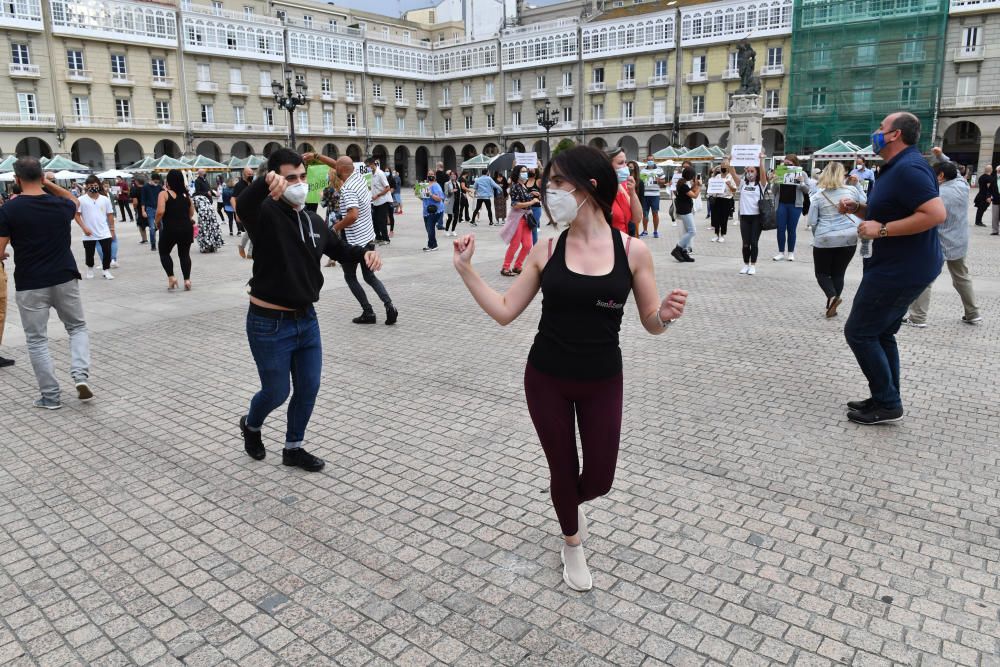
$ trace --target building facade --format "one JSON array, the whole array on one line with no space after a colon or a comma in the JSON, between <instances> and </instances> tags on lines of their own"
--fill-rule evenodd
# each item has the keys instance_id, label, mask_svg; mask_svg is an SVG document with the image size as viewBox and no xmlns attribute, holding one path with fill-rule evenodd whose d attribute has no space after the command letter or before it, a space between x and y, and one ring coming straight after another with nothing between
<instances>
[{"instance_id":1,"label":"building facade","mask_svg":"<svg viewBox=\"0 0 1000 667\"><path fill-rule=\"evenodd\" d=\"M335 155L377 155L411 178L439 160L452 167L477 154L523 149L542 153L563 138L599 147L621 145L634 158L670 145L728 144L728 100L739 84L735 71L735 42L748 34L757 52L768 150L783 150L788 90L786 68L792 29L793 0L646 1L624 7L584 0L549 5L536 21L526 9L519 24L484 39L468 39L463 22L421 23L350 10L308 0L217 0L211 4L103 0L97 4L68 0L15 0L0 5L0 33L10 60L6 83L16 94L0 97L0 153L64 154L98 169L122 166L148 155L202 154L218 160L268 152L287 142L290 119L294 121L297 148ZM295 110L293 119L275 103L271 85L305 83L310 103ZM538 123L539 110L556 118L549 134Z\"/></svg>"}]
</instances>

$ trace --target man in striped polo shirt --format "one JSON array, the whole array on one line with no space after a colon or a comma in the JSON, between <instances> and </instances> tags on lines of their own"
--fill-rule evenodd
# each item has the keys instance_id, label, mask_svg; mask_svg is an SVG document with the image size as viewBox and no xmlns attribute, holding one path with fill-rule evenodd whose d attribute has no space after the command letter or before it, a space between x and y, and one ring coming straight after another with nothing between
<instances>
[{"instance_id":1,"label":"man in striped polo shirt","mask_svg":"<svg viewBox=\"0 0 1000 667\"><path fill-rule=\"evenodd\" d=\"M341 219L334 226L334 231L341 232L348 245L364 247L369 250L374 250L376 236L373 223L371 191L366 181L360 173L356 171L352 159L346 155L336 160L333 165L343 182L340 193L340 207ZM363 313L351 321L357 324L373 324L377 321L374 310L358 280L356 274L359 262L342 262L345 280L350 290L363 308ZM398 312L383 284L364 263L360 263L362 276L366 283L372 287L385 306L386 310L386 325L396 324ZM315 157L325 162L330 158Z\"/></svg>"}]
</instances>

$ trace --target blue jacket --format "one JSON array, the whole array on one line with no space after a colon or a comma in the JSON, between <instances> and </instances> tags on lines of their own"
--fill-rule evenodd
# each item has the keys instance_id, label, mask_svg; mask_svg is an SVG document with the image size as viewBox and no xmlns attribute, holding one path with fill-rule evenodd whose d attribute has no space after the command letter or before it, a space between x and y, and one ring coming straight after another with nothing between
<instances>
[{"instance_id":1,"label":"blue jacket","mask_svg":"<svg viewBox=\"0 0 1000 667\"><path fill-rule=\"evenodd\" d=\"M502 190L492 177L484 173L474 181L474 187L477 199L492 199L495 194L502 194Z\"/></svg>"}]
</instances>

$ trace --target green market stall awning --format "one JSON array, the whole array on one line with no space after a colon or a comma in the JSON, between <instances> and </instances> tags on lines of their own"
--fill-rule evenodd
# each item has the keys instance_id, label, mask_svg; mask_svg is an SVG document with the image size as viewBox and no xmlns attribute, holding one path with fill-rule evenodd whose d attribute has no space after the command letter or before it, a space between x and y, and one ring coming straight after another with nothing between
<instances>
[{"instance_id":1,"label":"green market stall awning","mask_svg":"<svg viewBox=\"0 0 1000 667\"><path fill-rule=\"evenodd\" d=\"M57 156L46 162L44 166L47 171L61 171L88 172L92 171L90 167L76 162L64 156Z\"/></svg>"},{"instance_id":2,"label":"green market stall awning","mask_svg":"<svg viewBox=\"0 0 1000 667\"><path fill-rule=\"evenodd\" d=\"M677 149L669 146L654 153L654 158L659 160L664 159L670 159L679 157L684 151L684 149Z\"/></svg>"},{"instance_id":3,"label":"green market stall awning","mask_svg":"<svg viewBox=\"0 0 1000 667\"><path fill-rule=\"evenodd\" d=\"M13 166L16 161L16 157L12 155L0 161L0 172L8 172L13 171Z\"/></svg>"},{"instance_id":4,"label":"green market stall awning","mask_svg":"<svg viewBox=\"0 0 1000 667\"><path fill-rule=\"evenodd\" d=\"M463 162L460 166L461 169L473 169L484 170L489 166L493 159L494 158L481 154L480 154Z\"/></svg>"},{"instance_id":5,"label":"green market stall awning","mask_svg":"<svg viewBox=\"0 0 1000 667\"><path fill-rule=\"evenodd\" d=\"M699 146L698 147L691 149L678 157L684 160L697 161L709 161L718 159L707 146Z\"/></svg>"},{"instance_id":6,"label":"green market stall awning","mask_svg":"<svg viewBox=\"0 0 1000 667\"><path fill-rule=\"evenodd\" d=\"M228 165L221 163L203 155L199 155L187 162L191 168L200 169L224 171L229 169Z\"/></svg>"},{"instance_id":7,"label":"green market stall awning","mask_svg":"<svg viewBox=\"0 0 1000 667\"><path fill-rule=\"evenodd\" d=\"M865 150L852 143L838 140L827 146L819 150L813 152L812 158L815 161L852 160Z\"/></svg>"}]
</instances>

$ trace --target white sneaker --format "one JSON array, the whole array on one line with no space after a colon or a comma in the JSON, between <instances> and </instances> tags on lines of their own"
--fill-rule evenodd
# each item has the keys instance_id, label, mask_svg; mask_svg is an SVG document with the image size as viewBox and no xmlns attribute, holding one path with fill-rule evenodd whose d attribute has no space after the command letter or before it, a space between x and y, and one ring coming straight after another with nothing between
<instances>
[{"instance_id":1,"label":"white sneaker","mask_svg":"<svg viewBox=\"0 0 1000 667\"><path fill-rule=\"evenodd\" d=\"M719 237L713 237L713 238L709 240L711 240L711 242L717 242L719 241Z\"/></svg>"},{"instance_id":2,"label":"white sneaker","mask_svg":"<svg viewBox=\"0 0 1000 667\"><path fill-rule=\"evenodd\" d=\"M756 273L756 267L754 266L750 266L748 271L748 275L755 275Z\"/></svg>"},{"instance_id":3,"label":"white sneaker","mask_svg":"<svg viewBox=\"0 0 1000 667\"><path fill-rule=\"evenodd\" d=\"M583 545L571 546L564 544L561 550L561 559L564 566L563 580L571 589L583 592L591 590L593 585L592 578L586 562Z\"/></svg>"},{"instance_id":4,"label":"white sneaker","mask_svg":"<svg viewBox=\"0 0 1000 667\"><path fill-rule=\"evenodd\" d=\"M110 271L105 271L104 270L103 275L106 280L113 280L114 278Z\"/></svg>"},{"instance_id":5,"label":"white sneaker","mask_svg":"<svg viewBox=\"0 0 1000 667\"><path fill-rule=\"evenodd\" d=\"M748 265L744 265L742 269L738 272L742 275L744 275L748 274L750 270L750 266Z\"/></svg>"},{"instance_id":6,"label":"white sneaker","mask_svg":"<svg viewBox=\"0 0 1000 667\"><path fill-rule=\"evenodd\" d=\"M779 253L775 255L772 259L777 262L778 261L784 261L786 258L785 254L779 252Z\"/></svg>"},{"instance_id":7,"label":"white sneaker","mask_svg":"<svg viewBox=\"0 0 1000 667\"><path fill-rule=\"evenodd\" d=\"M110 267L113 268L118 268L118 263L116 259L112 259L110 263Z\"/></svg>"},{"instance_id":8,"label":"white sneaker","mask_svg":"<svg viewBox=\"0 0 1000 667\"><path fill-rule=\"evenodd\" d=\"M789 262L795 261L795 257L794 253L789 253L787 256L787 261L791 261Z\"/></svg>"},{"instance_id":9,"label":"white sneaker","mask_svg":"<svg viewBox=\"0 0 1000 667\"><path fill-rule=\"evenodd\" d=\"M88 269L85 275L86 279L93 279L94 277L94 273L92 269Z\"/></svg>"},{"instance_id":10,"label":"white sneaker","mask_svg":"<svg viewBox=\"0 0 1000 667\"><path fill-rule=\"evenodd\" d=\"M724 243L725 241L725 237L723 236L719 238L718 242L720 243Z\"/></svg>"},{"instance_id":11,"label":"white sneaker","mask_svg":"<svg viewBox=\"0 0 1000 667\"><path fill-rule=\"evenodd\" d=\"M578 508L578 535L583 542L589 537L589 535L587 520L586 516L581 505Z\"/></svg>"}]
</instances>

